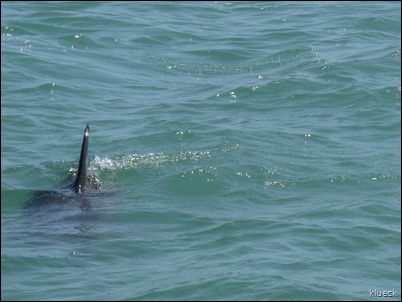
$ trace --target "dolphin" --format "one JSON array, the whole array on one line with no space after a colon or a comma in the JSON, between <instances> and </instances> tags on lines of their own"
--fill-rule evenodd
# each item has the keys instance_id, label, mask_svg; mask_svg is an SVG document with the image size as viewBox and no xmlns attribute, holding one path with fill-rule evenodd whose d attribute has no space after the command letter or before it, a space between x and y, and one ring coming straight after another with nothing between
<instances>
[{"instance_id":1,"label":"dolphin","mask_svg":"<svg viewBox=\"0 0 402 302\"><path fill-rule=\"evenodd\" d=\"M82 194L85 188L86 183L87 179L87 171L86 164L88 151L89 135L89 124L87 124L84 133L80 156L79 164L76 179L69 187L70 187L74 190L76 194Z\"/></svg>"},{"instance_id":2,"label":"dolphin","mask_svg":"<svg viewBox=\"0 0 402 302\"><path fill-rule=\"evenodd\" d=\"M89 140L89 136L90 128L88 123L84 131L78 168L76 176L72 183L62 186L58 189L52 190L41 190L35 191L32 197L24 206L27 207L38 204L52 203L59 202L67 201L75 199L80 199L84 194L87 188L87 183L91 185L93 188L98 189L99 187L99 181L95 176L91 176L87 175L87 160Z\"/></svg>"}]
</instances>

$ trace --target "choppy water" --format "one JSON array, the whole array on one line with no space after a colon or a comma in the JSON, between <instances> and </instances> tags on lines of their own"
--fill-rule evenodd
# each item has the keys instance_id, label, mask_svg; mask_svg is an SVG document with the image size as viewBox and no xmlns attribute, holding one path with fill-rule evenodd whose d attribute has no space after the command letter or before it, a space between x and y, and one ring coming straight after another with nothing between
<instances>
[{"instance_id":1,"label":"choppy water","mask_svg":"<svg viewBox=\"0 0 402 302\"><path fill-rule=\"evenodd\" d=\"M383 291L398 292L391 300L400 300L401 258L401 2L123 2L1 2L1 300L341 300L379 300ZM87 121L91 126L89 170L102 181L101 195L27 210L23 206L34 190L52 188L72 174L77 165L83 130Z\"/></svg>"}]
</instances>

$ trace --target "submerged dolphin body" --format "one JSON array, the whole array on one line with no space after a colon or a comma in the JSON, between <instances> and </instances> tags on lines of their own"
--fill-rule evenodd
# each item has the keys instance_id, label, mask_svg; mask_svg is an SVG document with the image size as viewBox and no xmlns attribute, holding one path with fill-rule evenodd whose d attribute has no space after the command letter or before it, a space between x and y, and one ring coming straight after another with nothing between
<instances>
[{"instance_id":1,"label":"submerged dolphin body","mask_svg":"<svg viewBox=\"0 0 402 302\"><path fill-rule=\"evenodd\" d=\"M43 190L35 191L32 197L25 205L26 208L33 205L50 203L61 202L82 198L83 194L86 190L88 183L97 190L99 186L95 177L88 177L87 172L87 164L86 166L88 152L89 136L89 124L87 124L84 133L81 149L79 164L75 180L71 183L58 189L52 190Z\"/></svg>"}]
</instances>

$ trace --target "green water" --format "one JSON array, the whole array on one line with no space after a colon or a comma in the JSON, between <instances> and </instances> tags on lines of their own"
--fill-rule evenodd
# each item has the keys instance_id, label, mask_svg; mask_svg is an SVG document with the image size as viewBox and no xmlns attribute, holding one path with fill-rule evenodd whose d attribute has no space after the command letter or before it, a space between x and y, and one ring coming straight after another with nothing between
<instances>
[{"instance_id":1,"label":"green water","mask_svg":"<svg viewBox=\"0 0 402 302\"><path fill-rule=\"evenodd\" d=\"M377 294L384 291L398 292L386 300L400 300L401 268L401 100L400 67L401 11L400 2L143 2L1 2L1 83L1 299L9 300L385 300ZM77 166L82 136L86 123L90 123L89 172L97 176L102 184L100 193L63 203L49 204L27 210L24 206L34 190L52 189L73 173Z\"/></svg>"}]
</instances>

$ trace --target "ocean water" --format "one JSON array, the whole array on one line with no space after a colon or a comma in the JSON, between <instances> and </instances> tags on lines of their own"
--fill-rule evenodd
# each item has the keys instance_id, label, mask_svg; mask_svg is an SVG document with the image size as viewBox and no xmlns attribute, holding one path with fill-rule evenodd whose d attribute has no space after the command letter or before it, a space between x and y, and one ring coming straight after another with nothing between
<instances>
[{"instance_id":1,"label":"ocean water","mask_svg":"<svg viewBox=\"0 0 402 302\"><path fill-rule=\"evenodd\" d=\"M10 2L1 2L1 300L401 300L401 2L36 2ZM89 172L100 179L101 190L85 198L46 204L28 209L24 206L35 190L52 189L76 171L85 123L90 123Z\"/></svg>"}]
</instances>

